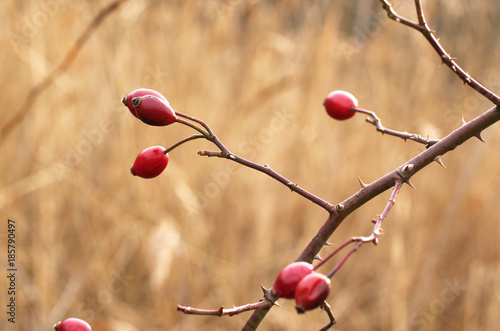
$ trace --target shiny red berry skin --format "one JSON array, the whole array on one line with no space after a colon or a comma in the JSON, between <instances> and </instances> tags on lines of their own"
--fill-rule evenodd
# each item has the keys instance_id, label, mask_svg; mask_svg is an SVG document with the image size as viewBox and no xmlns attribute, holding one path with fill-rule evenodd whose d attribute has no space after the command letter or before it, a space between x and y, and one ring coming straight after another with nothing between
<instances>
[{"instance_id":1,"label":"shiny red berry skin","mask_svg":"<svg viewBox=\"0 0 500 331\"><path fill-rule=\"evenodd\" d=\"M144 95L146 96L132 98L132 104L135 109L138 118L145 123L150 125L157 126L163 126L171 124L176 121L176 115L174 110L172 109L167 101L155 96L151 95Z\"/></svg>"},{"instance_id":2,"label":"shiny red berry skin","mask_svg":"<svg viewBox=\"0 0 500 331\"><path fill-rule=\"evenodd\" d=\"M136 97L141 97L147 95L151 95L155 96L164 100L168 103L167 99L160 93L154 90L149 89L145 88L142 88L135 90L124 97L122 98L122 102L129 110L132 114L133 116L137 117L136 110L132 103L132 99Z\"/></svg>"},{"instance_id":3,"label":"shiny red berry skin","mask_svg":"<svg viewBox=\"0 0 500 331\"><path fill-rule=\"evenodd\" d=\"M91 329L90 325L86 322L80 319L76 318L69 318L67 319L62 321L54 325L54 330L59 331L91 331Z\"/></svg>"},{"instance_id":4,"label":"shiny red berry skin","mask_svg":"<svg viewBox=\"0 0 500 331\"><path fill-rule=\"evenodd\" d=\"M278 275L272 288L272 292L278 297L285 298L294 298L295 291L298 284L301 279L307 275L313 272L313 265L309 263L300 261L302 262L294 262L284 267Z\"/></svg>"},{"instance_id":5,"label":"shiny red berry skin","mask_svg":"<svg viewBox=\"0 0 500 331\"><path fill-rule=\"evenodd\" d=\"M311 310L320 306L324 302L328 295L330 291L330 279L324 275L317 272L313 272L302 279L297 286L295 293L296 309L298 313L303 313L307 310Z\"/></svg>"},{"instance_id":6,"label":"shiny red berry skin","mask_svg":"<svg viewBox=\"0 0 500 331\"><path fill-rule=\"evenodd\" d=\"M351 109L357 108L358 104L357 100L351 93L344 91L337 90L330 93L325 100L323 104L329 116L335 119L340 120L345 120L350 118L357 113Z\"/></svg>"},{"instance_id":7,"label":"shiny red berry skin","mask_svg":"<svg viewBox=\"0 0 500 331\"><path fill-rule=\"evenodd\" d=\"M168 154L165 154L165 148L158 146L154 146L146 149L141 152L137 157L130 170L133 175L148 179L153 178L157 176L163 172L167 165L169 160Z\"/></svg>"}]
</instances>

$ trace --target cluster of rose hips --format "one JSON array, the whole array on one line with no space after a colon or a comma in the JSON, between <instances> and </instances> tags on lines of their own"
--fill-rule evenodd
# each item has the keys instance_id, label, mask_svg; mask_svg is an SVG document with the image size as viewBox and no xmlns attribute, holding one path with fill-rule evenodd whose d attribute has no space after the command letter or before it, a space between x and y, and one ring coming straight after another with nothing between
<instances>
[{"instance_id":1,"label":"cluster of rose hips","mask_svg":"<svg viewBox=\"0 0 500 331\"><path fill-rule=\"evenodd\" d=\"M293 262L281 270L272 288L274 295L279 298L295 299L297 312L301 313L322 306L330 291L330 279L326 276L315 271L315 267L311 264L306 262ZM129 109L133 116L145 123L154 126L165 126L180 121L176 115L186 116L174 111L165 97L158 92L150 89L142 88L129 93L122 99L122 103ZM154 178L163 172L169 161L168 150L160 146L152 146L142 151L137 157L130 170L133 175L145 178ZM344 91L334 91L328 95L324 102L324 106L328 114L334 119L343 120L350 118L356 113L357 101L353 95ZM54 325L55 331L91 331L90 324L78 318L69 318Z\"/></svg>"},{"instance_id":2,"label":"cluster of rose hips","mask_svg":"<svg viewBox=\"0 0 500 331\"><path fill-rule=\"evenodd\" d=\"M59 331L92 331L90 325L86 322L80 319L76 318L69 318L67 319L59 322L55 325L54 326L54 330Z\"/></svg>"},{"instance_id":3,"label":"cluster of rose hips","mask_svg":"<svg viewBox=\"0 0 500 331\"><path fill-rule=\"evenodd\" d=\"M304 313L305 311L314 309L322 305L330 292L330 279L324 275L315 271L313 265L306 262L301 261L291 263L281 270L277 277L271 291L279 298L295 299L296 305L296 309L298 313Z\"/></svg>"},{"instance_id":4,"label":"cluster of rose hips","mask_svg":"<svg viewBox=\"0 0 500 331\"><path fill-rule=\"evenodd\" d=\"M142 88L133 91L122 98L122 103L128 108L132 115L147 124L154 126L165 126L177 122L176 112L172 108L166 98L161 93L150 89ZM130 170L133 175L145 178L153 178L161 174L168 164L169 160L168 150L163 147L159 146L153 146L142 151L137 157ZM324 101L324 106L328 114L333 118L339 120L344 120L354 116L357 105L357 99L351 94L344 91L332 91Z\"/></svg>"},{"instance_id":5,"label":"cluster of rose hips","mask_svg":"<svg viewBox=\"0 0 500 331\"><path fill-rule=\"evenodd\" d=\"M177 118L176 113L169 104L167 100L163 95L156 91L149 89L142 88L134 91L127 95L122 99L122 103L129 109L133 116L139 119L144 123L155 126L165 126L176 122ZM154 146L146 149L139 154L136 159L131 168L131 172L134 176L138 176L144 178L154 178L163 172L169 161L169 156L165 148L158 146Z\"/></svg>"}]
</instances>

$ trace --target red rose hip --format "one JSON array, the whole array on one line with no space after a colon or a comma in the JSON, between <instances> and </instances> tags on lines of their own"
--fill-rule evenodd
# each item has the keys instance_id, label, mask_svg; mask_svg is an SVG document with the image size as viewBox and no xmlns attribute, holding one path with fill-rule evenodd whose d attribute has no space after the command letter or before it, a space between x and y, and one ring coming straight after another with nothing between
<instances>
[{"instance_id":1,"label":"red rose hip","mask_svg":"<svg viewBox=\"0 0 500 331\"><path fill-rule=\"evenodd\" d=\"M59 331L91 331L91 329L90 325L86 322L80 319L76 318L69 318L67 319L62 321L54 325L54 330Z\"/></svg>"},{"instance_id":2,"label":"red rose hip","mask_svg":"<svg viewBox=\"0 0 500 331\"><path fill-rule=\"evenodd\" d=\"M301 280L297 286L295 293L296 309L298 313L303 313L307 310L311 310L320 306L324 302L328 295L330 291L330 279L324 275L317 272L313 272L306 276Z\"/></svg>"},{"instance_id":3,"label":"red rose hip","mask_svg":"<svg viewBox=\"0 0 500 331\"><path fill-rule=\"evenodd\" d=\"M272 288L272 292L277 296L283 298L294 298L295 291L297 286L301 279L313 272L313 265L309 263L305 262L294 262L284 267L278 275Z\"/></svg>"},{"instance_id":4,"label":"red rose hip","mask_svg":"<svg viewBox=\"0 0 500 331\"><path fill-rule=\"evenodd\" d=\"M154 146L146 149L141 152L137 157L130 170L133 175L148 179L153 178L161 174L166 167L168 163L169 159L168 153L165 155L165 148L158 146Z\"/></svg>"},{"instance_id":5,"label":"red rose hip","mask_svg":"<svg viewBox=\"0 0 500 331\"><path fill-rule=\"evenodd\" d=\"M157 126L163 126L171 124L176 121L176 115L174 110L172 109L167 101L158 97L151 95L144 95L146 96L132 98L132 104L135 109L138 118L145 123L150 125Z\"/></svg>"},{"instance_id":6,"label":"red rose hip","mask_svg":"<svg viewBox=\"0 0 500 331\"><path fill-rule=\"evenodd\" d=\"M337 90L330 93L325 100L323 104L329 116L335 119L340 120L345 120L350 118L356 114L356 113L353 109L357 108L358 104L357 100L351 93L344 91Z\"/></svg>"},{"instance_id":7,"label":"red rose hip","mask_svg":"<svg viewBox=\"0 0 500 331\"><path fill-rule=\"evenodd\" d=\"M147 95L152 95L164 100L168 103L167 99L160 93L154 90L149 89L145 88L141 88L136 90L135 90L123 97L121 101L129 110L135 117L137 117L136 110L132 103L132 99L136 97L141 97Z\"/></svg>"}]
</instances>

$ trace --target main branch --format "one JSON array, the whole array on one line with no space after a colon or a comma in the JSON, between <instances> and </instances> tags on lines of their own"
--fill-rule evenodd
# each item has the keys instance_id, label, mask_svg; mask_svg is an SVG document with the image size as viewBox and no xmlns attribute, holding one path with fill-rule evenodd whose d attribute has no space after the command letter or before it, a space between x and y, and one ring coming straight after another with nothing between
<instances>
[{"instance_id":1,"label":"main branch","mask_svg":"<svg viewBox=\"0 0 500 331\"><path fill-rule=\"evenodd\" d=\"M325 244L333 233L348 215L369 201L392 187L399 181L410 183L410 178L422 169L443 155L451 151L473 137L480 137L481 132L485 129L500 121L500 108L494 107L469 122L464 124L439 141L410 160L374 182L361 189L353 195L337 205L336 211L330 214L327 220L296 260L311 262ZM268 312L272 306L255 310L248 320L243 330L248 331L255 330Z\"/></svg>"}]
</instances>

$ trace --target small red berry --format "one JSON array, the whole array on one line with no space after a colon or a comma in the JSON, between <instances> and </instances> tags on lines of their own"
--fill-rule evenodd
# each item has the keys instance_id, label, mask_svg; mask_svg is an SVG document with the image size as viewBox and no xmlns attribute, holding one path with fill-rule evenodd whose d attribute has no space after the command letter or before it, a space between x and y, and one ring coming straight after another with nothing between
<instances>
[{"instance_id":1,"label":"small red berry","mask_svg":"<svg viewBox=\"0 0 500 331\"><path fill-rule=\"evenodd\" d=\"M330 291L330 279L324 275L317 272L313 272L306 276L301 280L297 286L295 293L296 309L298 313L303 313L307 310L310 310L320 306L324 302L328 295Z\"/></svg>"},{"instance_id":2,"label":"small red berry","mask_svg":"<svg viewBox=\"0 0 500 331\"><path fill-rule=\"evenodd\" d=\"M61 322L61 321L55 325L54 326L54 330L59 331L91 331L91 329L90 325L86 322L80 319L76 318L69 318Z\"/></svg>"},{"instance_id":3,"label":"small red berry","mask_svg":"<svg viewBox=\"0 0 500 331\"><path fill-rule=\"evenodd\" d=\"M157 126L163 126L171 124L176 121L176 115L174 110L172 109L167 101L161 98L151 95L144 95L146 96L132 98L132 104L135 109L138 118L145 123L150 125Z\"/></svg>"},{"instance_id":4,"label":"small red berry","mask_svg":"<svg viewBox=\"0 0 500 331\"><path fill-rule=\"evenodd\" d=\"M301 261L302 262L294 262L284 267L278 275L272 288L273 293L278 297L285 298L294 298L295 291L298 284L302 278L309 274L313 272L313 265L309 263Z\"/></svg>"},{"instance_id":5,"label":"small red berry","mask_svg":"<svg viewBox=\"0 0 500 331\"><path fill-rule=\"evenodd\" d=\"M134 176L138 176L144 178L153 178L161 174L166 167L168 163L169 159L168 153L165 155L165 148L158 146L154 146L146 149L141 152L137 157L134 163L131 168L131 172Z\"/></svg>"},{"instance_id":6,"label":"small red berry","mask_svg":"<svg viewBox=\"0 0 500 331\"><path fill-rule=\"evenodd\" d=\"M352 109L357 108L358 104L357 100L351 93L344 91L334 91L329 94L325 100L323 104L329 116L338 120L342 120L349 119L357 113Z\"/></svg>"},{"instance_id":7,"label":"small red berry","mask_svg":"<svg viewBox=\"0 0 500 331\"><path fill-rule=\"evenodd\" d=\"M133 98L137 97L141 97L147 95L152 95L167 101L165 97L160 93L154 90L149 89L145 88L140 88L142 89L137 89L123 97L121 101L130 111L135 117L137 117L136 110L133 106L132 101Z\"/></svg>"}]
</instances>

